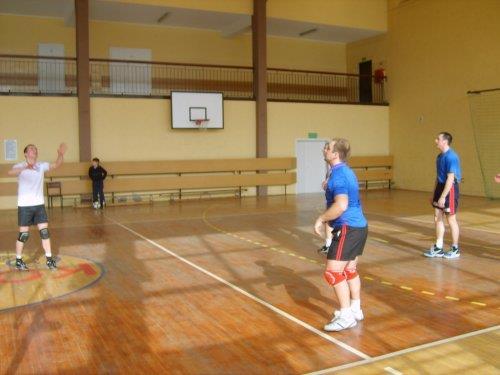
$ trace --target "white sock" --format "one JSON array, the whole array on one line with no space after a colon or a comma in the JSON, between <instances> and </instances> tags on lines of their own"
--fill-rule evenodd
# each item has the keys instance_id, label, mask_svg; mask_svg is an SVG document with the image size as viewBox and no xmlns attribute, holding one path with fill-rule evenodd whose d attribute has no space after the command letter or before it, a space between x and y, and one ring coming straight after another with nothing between
<instances>
[{"instance_id":1,"label":"white sock","mask_svg":"<svg viewBox=\"0 0 500 375\"><path fill-rule=\"evenodd\" d=\"M354 319L354 317L351 309L350 307L348 308L342 308L340 311L340 316L343 318L350 320Z\"/></svg>"},{"instance_id":2,"label":"white sock","mask_svg":"<svg viewBox=\"0 0 500 375\"><path fill-rule=\"evenodd\" d=\"M16 259L22 259L22 255L16 255Z\"/></svg>"},{"instance_id":3,"label":"white sock","mask_svg":"<svg viewBox=\"0 0 500 375\"><path fill-rule=\"evenodd\" d=\"M47 256L45 257L52 257L52 255L50 251L49 253L44 254Z\"/></svg>"},{"instance_id":4,"label":"white sock","mask_svg":"<svg viewBox=\"0 0 500 375\"><path fill-rule=\"evenodd\" d=\"M443 239L439 239L437 240L436 241L436 245L435 243L436 247L437 247L441 249L443 248L443 241L444 243Z\"/></svg>"},{"instance_id":5,"label":"white sock","mask_svg":"<svg viewBox=\"0 0 500 375\"><path fill-rule=\"evenodd\" d=\"M360 299L351 299L351 304L350 306L352 311L359 311L361 310L360 303Z\"/></svg>"},{"instance_id":6,"label":"white sock","mask_svg":"<svg viewBox=\"0 0 500 375\"><path fill-rule=\"evenodd\" d=\"M325 245L326 247L330 247L330 246L332 242L332 238L327 238L325 241Z\"/></svg>"}]
</instances>

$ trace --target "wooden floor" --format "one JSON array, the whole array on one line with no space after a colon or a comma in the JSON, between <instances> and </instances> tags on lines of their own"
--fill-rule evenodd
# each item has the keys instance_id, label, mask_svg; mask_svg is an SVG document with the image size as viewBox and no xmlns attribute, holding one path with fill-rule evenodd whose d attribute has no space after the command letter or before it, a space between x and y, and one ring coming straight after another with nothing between
<instances>
[{"instance_id":1,"label":"wooden floor","mask_svg":"<svg viewBox=\"0 0 500 375\"><path fill-rule=\"evenodd\" d=\"M359 268L363 284L362 303L366 319L353 329L334 334L321 331L336 306L331 289L322 279L324 259L315 252L322 242L312 234L312 223L324 205L323 195L185 201L147 205L112 207L100 212L89 209L57 208L50 211L51 236L62 267L54 273L44 269L38 233L33 229L25 252L32 268L29 274L16 272L9 266L14 258L13 246L17 233L17 211L3 211L0 220L0 360L0 373L182 373L211 374L310 373L397 374L500 373L500 286L500 202L464 196L460 203L462 258L452 260L424 258L421 253L432 244L434 229L427 193L400 191L371 191L362 195L371 233Z\"/></svg>"}]
</instances>

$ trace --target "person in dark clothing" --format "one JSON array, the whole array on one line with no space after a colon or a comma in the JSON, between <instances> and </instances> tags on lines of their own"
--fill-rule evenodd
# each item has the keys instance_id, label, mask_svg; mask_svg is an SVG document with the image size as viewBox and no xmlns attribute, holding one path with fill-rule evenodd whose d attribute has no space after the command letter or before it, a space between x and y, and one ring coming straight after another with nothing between
<instances>
[{"instance_id":1,"label":"person in dark clothing","mask_svg":"<svg viewBox=\"0 0 500 375\"><path fill-rule=\"evenodd\" d=\"M92 165L89 169L89 176L92 181L93 199L93 204L94 208L103 208L105 203L104 197L103 186L103 182L107 175L107 171L99 165L100 161L98 158L92 158Z\"/></svg>"}]
</instances>

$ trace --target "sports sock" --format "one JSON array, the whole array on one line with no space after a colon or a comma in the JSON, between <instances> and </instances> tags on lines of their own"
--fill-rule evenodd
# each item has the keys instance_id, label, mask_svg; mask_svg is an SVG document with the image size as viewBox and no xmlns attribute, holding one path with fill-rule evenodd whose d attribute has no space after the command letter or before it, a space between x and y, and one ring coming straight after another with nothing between
<instances>
[{"instance_id":1,"label":"sports sock","mask_svg":"<svg viewBox=\"0 0 500 375\"><path fill-rule=\"evenodd\" d=\"M351 299L350 306L352 311L359 311L361 310L360 305L360 299Z\"/></svg>"},{"instance_id":2,"label":"sports sock","mask_svg":"<svg viewBox=\"0 0 500 375\"><path fill-rule=\"evenodd\" d=\"M437 247L441 249L443 248L443 241L444 243L443 239L438 239L435 244L436 246Z\"/></svg>"}]
</instances>

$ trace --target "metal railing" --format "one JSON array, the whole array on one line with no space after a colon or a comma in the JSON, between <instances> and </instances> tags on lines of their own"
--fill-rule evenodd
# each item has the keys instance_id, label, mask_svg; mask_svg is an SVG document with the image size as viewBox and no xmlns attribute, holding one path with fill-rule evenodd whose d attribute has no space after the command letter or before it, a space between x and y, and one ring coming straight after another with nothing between
<instances>
[{"instance_id":1,"label":"metal railing","mask_svg":"<svg viewBox=\"0 0 500 375\"><path fill-rule=\"evenodd\" d=\"M99 95L147 96L164 97L170 96L171 91L200 91L223 92L226 99L253 99L253 72L251 68L245 67L165 63L156 62L91 59L90 63L91 79L90 89L92 94Z\"/></svg>"},{"instance_id":2,"label":"metal railing","mask_svg":"<svg viewBox=\"0 0 500 375\"><path fill-rule=\"evenodd\" d=\"M76 59L74 58L17 55L19 56L0 55L0 94L26 94L49 95L67 95L76 94Z\"/></svg>"},{"instance_id":3,"label":"metal railing","mask_svg":"<svg viewBox=\"0 0 500 375\"><path fill-rule=\"evenodd\" d=\"M253 100L253 71L251 67L214 65L97 59L90 59L90 94L96 96L128 96L151 97L169 97L172 91L222 92L225 99L240 99ZM375 82L373 76L362 76L351 74L281 69L268 69L268 101L287 101L308 102L386 104L384 96L384 84ZM73 95L77 94L76 83L77 71L75 58L66 58L35 56L0 55L0 94Z\"/></svg>"}]
</instances>

